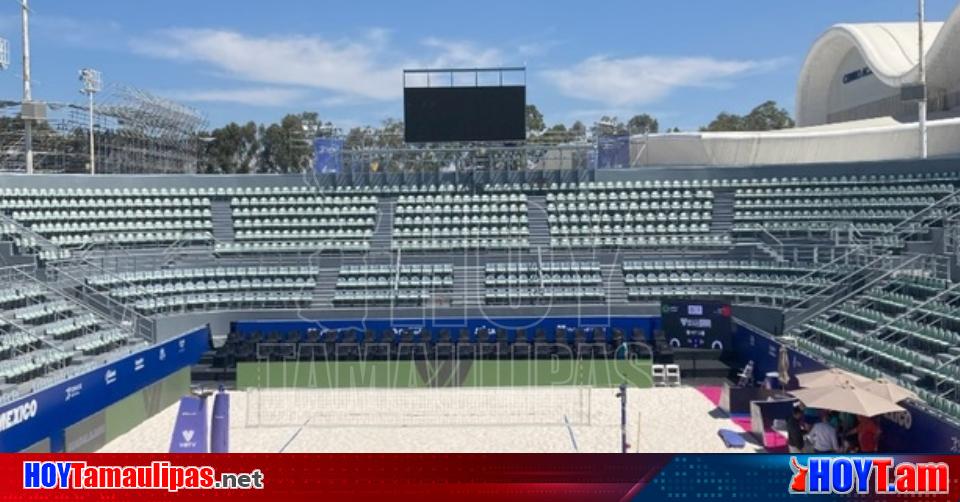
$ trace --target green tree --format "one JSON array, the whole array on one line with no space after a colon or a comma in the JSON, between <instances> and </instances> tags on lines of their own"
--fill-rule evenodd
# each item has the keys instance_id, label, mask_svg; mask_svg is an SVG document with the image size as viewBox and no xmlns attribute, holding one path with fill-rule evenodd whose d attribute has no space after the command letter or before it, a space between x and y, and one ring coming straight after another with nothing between
<instances>
[{"instance_id":1,"label":"green tree","mask_svg":"<svg viewBox=\"0 0 960 502\"><path fill-rule=\"evenodd\" d=\"M302 116L289 114L283 118L279 124L272 124L266 127L261 126L260 133L262 146L260 158L263 169L268 172L286 173L291 172L301 172L309 167L312 154L311 136L305 131Z\"/></svg>"},{"instance_id":2,"label":"green tree","mask_svg":"<svg viewBox=\"0 0 960 502\"><path fill-rule=\"evenodd\" d=\"M580 120L576 120L572 125L569 130L573 139L580 140L585 138L587 133L587 128Z\"/></svg>"},{"instance_id":3,"label":"green tree","mask_svg":"<svg viewBox=\"0 0 960 502\"><path fill-rule=\"evenodd\" d=\"M535 142L548 143L552 144L559 143L565 143L571 141L573 137L572 133L568 130L564 124L560 123L553 126L546 130L539 136L533 139Z\"/></svg>"},{"instance_id":4,"label":"green tree","mask_svg":"<svg viewBox=\"0 0 960 502\"><path fill-rule=\"evenodd\" d=\"M704 131L768 131L794 127L795 123L786 109L778 107L775 101L769 100L754 108L745 116L721 112L710 124L700 129Z\"/></svg>"},{"instance_id":5,"label":"green tree","mask_svg":"<svg viewBox=\"0 0 960 502\"><path fill-rule=\"evenodd\" d=\"M388 118L381 123L381 128L375 131L376 136L376 145L380 148L399 148L403 146L404 138L404 123L398 119Z\"/></svg>"},{"instance_id":6,"label":"green tree","mask_svg":"<svg viewBox=\"0 0 960 502\"><path fill-rule=\"evenodd\" d=\"M252 171L255 165L260 144L256 124L251 121L242 126L233 122L212 131L203 141L202 150L203 160L200 167L203 172L210 173L248 173Z\"/></svg>"},{"instance_id":7,"label":"green tree","mask_svg":"<svg viewBox=\"0 0 960 502\"><path fill-rule=\"evenodd\" d=\"M743 131L745 126L743 117L725 112L720 112L714 120L709 123L706 127L701 128L702 131L718 132L727 131Z\"/></svg>"},{"instance_id":8,"label":"green tree","mask_svg":"<svg viewBox=\"0 0 960 502\"><path fill-rule=\"evenodd\" d=\"M794 127L795 123L786 109L778 107L775 101L769 100L754 108L744 119L745 130L754 131L763 131L776 130Z\"/></svg>"},{"instance_id":9,"label":"green tree","mask_svg":"<svg viewBox=\"0 0 960 502\"><path fill-rule=\"evenodd\" d=\"M627 122L627 129L630 134L656 134L659 130L659 124L657 119L645 113L636 115Z\"/></svg>"},{"instance_id":10,"label":"green tree","mask_svg":"<svg viewBox=\"0 0 960 502\"><path fill-rule=\"evenodd\" d=\"M376 146L375 131L369 127L354 127L349 130L344 141L344 149L354 150L369 149Z\"/></svg>"},{"instance_id":11,"label":"green tree","mask_svg":"<svg viewBox=\"0 0 960 502\"><path fill-rule=\"evenodd\" d=\"M539 134L546 128L544 118L542 114L535 105L529 104L525 108L526 124L526 128L527 136L529 137L533 134Z\"/></svg>"},{"instance_id":12,"label":"green tree","mask_svg":"<svg viewBox=\"0 0 960 502\"><path fill-rule=\"evenodd\" d=\"M611 136L609 135L618 136L628 134L627 126L615 116L609 116L603 115L600 120L591 127L592 134L595 136L604 135Z\"/></svg>"}]
</instances>

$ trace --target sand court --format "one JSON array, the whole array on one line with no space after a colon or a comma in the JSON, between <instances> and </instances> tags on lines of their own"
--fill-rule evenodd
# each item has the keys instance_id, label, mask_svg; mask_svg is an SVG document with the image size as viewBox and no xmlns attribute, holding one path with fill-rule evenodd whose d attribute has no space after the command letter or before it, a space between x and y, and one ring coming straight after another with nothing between
<instances>
[{"instance_id":1,"label":"sand court","mask_svg":"<svg viewBox=\"0 0 960 502\"><path fill-rule=\"evenodd\" d=\"M230 452L558 452L620 452L620 402L615 388L537 386L504 388L372 389L262 389L231 392ZM665 388L628 388L627 401L627 436L633 452L754 452L760 448L749 443L745 449L727 449L717 435L719 428L741 430L733 421L714 412L714 404L692 387ZM166 453L178 411L175 404L104 446L100 452L125 452Z\"/></svg>"}]
</instances>

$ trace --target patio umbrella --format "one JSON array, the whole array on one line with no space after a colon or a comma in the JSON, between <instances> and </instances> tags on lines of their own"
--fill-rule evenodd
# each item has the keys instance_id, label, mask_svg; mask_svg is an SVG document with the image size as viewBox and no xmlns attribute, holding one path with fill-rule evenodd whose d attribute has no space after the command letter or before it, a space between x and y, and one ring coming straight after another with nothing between
<instances>
[{"instance_id":1,"label":"patio umbrella","mask_svg":"<svg viewBox=\"0 0 960 502\"><path fill-rule=\"evenodd\" d=\"M870 380L866 378L847 371L836 368L798 374L796 376L801 387L808 388L826 387L846 384L851 382L856 383L865 382Z\"/></svg>"},{"instance_id":2,"label":"patio umbrella","mask_svg":"<svg viewBox=\"0 0 960 502\"><path fill-rule=\"evenodd\" d=\"M790 370L790 363L789 352L785 346L781 345L778 356L778 378L782 389L786 387L789 382L790 378L789 368Z\"/></svg>"},{"instance_id":3,"label":"patio umbrella","mask_svg":"<svg viewBox=\"0 0 960 502\"><path fill-rule=\"evenodd\" d=\"M884 379L879 379L855 384L864 389L892 402L897 403L909 399L917 399L917 395L913 392L899 385Z\"/></svg>"},{"instance_id":4,"label":"patio umbrella","mask_svg":"<svg viewBox=\"0 0 960 502\"><path fill-rule=\"evenodd\" d=\"M790 391L792 395L798 398L807 407L837 411L872 417L886 413L904 411L902 407L876 394L848 382L838 386L834 386L802 389Z\"/></svg>"}]
</instances>

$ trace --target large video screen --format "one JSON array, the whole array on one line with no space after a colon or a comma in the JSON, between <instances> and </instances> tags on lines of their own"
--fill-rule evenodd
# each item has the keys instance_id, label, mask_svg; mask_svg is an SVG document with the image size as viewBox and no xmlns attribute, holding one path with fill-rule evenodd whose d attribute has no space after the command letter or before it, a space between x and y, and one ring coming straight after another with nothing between
<instances>
[{"instance_id":1,"label":"large video screen","mask_svg":"<svg viewBox=\"0 0 960 502\"><path fill-rule=\"evenodd\" d=\"M409 87L404 89L404 111L405 141L409 143L421 143L467 141L520 141L525 139L525 86L478 86L474 87Z\"/></svg>"},{"instance_id":2,"label":"large video screen","mask_svg":"<svg viewBox=\"0 0 960 502\"><path fill-rule=\"evenodd\" d=\"M662 328L670 345L679 348L712 349L722 351L731 350L732 332L732 316L730 304L709 301L687 300L661 301L661 314Z\"/></svg>"}]
</instances>

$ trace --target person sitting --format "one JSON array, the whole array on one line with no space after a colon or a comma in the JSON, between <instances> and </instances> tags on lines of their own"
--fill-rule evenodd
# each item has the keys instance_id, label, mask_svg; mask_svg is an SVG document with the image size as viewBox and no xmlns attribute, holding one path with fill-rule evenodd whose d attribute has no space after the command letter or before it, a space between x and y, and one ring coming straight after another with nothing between
<instances>
[{"instance_id":1,"label":"person sitting","mask_svg":"<svg viewBox=\"0 0 960 502\"><path fill-rule=\"evenodd\" d=\"M808 434L810 440L813 448L816 453L835 453L839 451L839 444L836 430L830 423L830 414L825 410L820 411L820 421L813 426Z\"/></svg>"}]
</instances>

